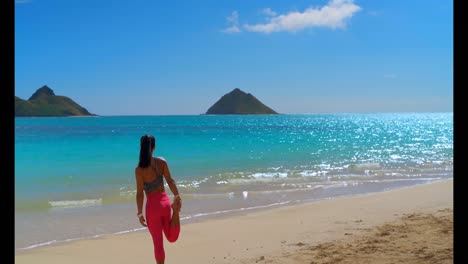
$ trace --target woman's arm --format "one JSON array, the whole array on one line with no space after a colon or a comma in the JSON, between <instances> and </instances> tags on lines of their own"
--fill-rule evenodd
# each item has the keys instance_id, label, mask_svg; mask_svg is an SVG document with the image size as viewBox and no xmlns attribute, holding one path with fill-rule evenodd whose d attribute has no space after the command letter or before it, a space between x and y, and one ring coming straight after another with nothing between
<instances>
[{"instance_id":1,"label":"woman's arm","mask_svg":"<svg viewBox=\"0 0 468 264\"><path fill-rule=\"evenodd\" d=\"M142 213L144 197L144 193L143 191L144 187L143 178L140 174L140 172L138 168L135 169L136 187L136 195L137 211L137 215L141 224L146 227L147 226L145 220L145 219Z\"/></svg>"},{"instance_id":2,"label":"woman's arm","mask_svg":"<svg viewBox=\"0 0 468 264\"><path fill-rule=\"evenodd\" d=\"M160 159L163 166L163 174L169 187L172 192L176 197L179 196L178 188L177 187L175 183L175 181L172 177L168 166L166 161L162 159Z\"/></svg>"}]
</instances>

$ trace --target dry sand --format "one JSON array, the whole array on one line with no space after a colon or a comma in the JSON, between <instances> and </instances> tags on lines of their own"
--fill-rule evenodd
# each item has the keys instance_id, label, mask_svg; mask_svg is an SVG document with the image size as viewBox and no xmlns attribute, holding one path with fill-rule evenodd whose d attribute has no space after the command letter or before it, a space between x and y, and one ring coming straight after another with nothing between
<instances>
[{"instance_id":1,"label":"dry sand","mask_svg":"<svg viewBox=\"0 0 468 264\"><path fill-rule=\"evenodd\" d=\"M211 220L183 225L179 240L175 243L165 243L166 253L166 264L199 263L303 263L307 264L324 263L453 263L453 179L439 182L366 195L325 200L249 213L232 217ZM125 263L146 264L155 263L150 235L145 231L72 242L64 244L38 248L15 255L15 264L29 263L42 264L67 263L108 264Z\"/></svg>"}]
</instances>

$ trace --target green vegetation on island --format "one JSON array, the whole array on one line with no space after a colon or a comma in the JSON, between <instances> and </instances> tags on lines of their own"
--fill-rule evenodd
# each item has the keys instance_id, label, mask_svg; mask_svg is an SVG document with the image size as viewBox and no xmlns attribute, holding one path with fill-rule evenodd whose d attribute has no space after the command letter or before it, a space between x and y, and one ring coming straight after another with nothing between
<instances>
[{"instance_id":1,"label":"green vegetation on island","mask_svg":"<svg viewBox=\"0 0 468 264\"><path fill-rule=\"evenodd\" d=\"M206 113L208 115L231 115L235 114L239 115L258 114L278 114L278 113L262 103L255 97L252 94L243 92L239 88L235 88L234 90L226 94L219 99L215 104L210 107Z\"/></svg>"},{"instance_id":2,"label":"green vegetation on island","mask_svg":"<svg viewBox=\"0 0 468 264\"><path fill-rule=\"evenodd\" d=\"M37 90L27 101L16 96L15 97L15 117L41 117L64 116L96 116L94 114L89 113L86 109L75 102L71 99L65 96L56 96L52 89L45 85Z\"/></svg>"}]
</instances>

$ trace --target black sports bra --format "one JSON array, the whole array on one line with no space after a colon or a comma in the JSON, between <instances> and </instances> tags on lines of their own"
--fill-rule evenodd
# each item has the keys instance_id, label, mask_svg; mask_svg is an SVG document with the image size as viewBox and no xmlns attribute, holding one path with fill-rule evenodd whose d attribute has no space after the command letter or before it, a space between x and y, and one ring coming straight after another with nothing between
<instances>
[{"instance_id":1,"label":"black sports bra","mask_svg":"<svg viewBox=\"0 0 468 264\"><path fill-rule=\"evenodd\" d=\"M164 184L164 180L163 176L156 176L156 178L152 181L148 182L144 182L144 191L146 192L150 192L157 188L159 186L163 184Z\"/></svg>"},{"instance_id":2,"label":"black sports bra","mask_svg":"<svg viewBox=\"0 0 468 264\"><path fill-rule=\"evenodd\" d=\"M151 166L154 172L155 172L156 178L153 180L149 182L144 182L144 191L146 192L150 192L157 188L159 186L164 184L164 179L163 175L157 175L157 171L155 167Z\"/></svg>"}]
</instances>

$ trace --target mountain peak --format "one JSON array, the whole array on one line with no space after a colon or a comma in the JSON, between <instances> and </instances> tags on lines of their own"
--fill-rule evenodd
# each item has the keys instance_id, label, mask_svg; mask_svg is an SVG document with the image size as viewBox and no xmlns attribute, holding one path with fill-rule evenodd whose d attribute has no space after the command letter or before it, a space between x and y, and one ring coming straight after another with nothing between
<instances>
[{"instance_id":1,"label":"mountain peak","mask_svg":"<svg viewBox=\"0 0 468 264\"><path fill-rule=\"evenodd\" d=\"M206 114L276 114L278 113L265 105L252 95L252 94L244 92L238 88L236 88L228 93L224 95L213 105L209 108Z\"/></svg>"},{"instance_id":2,"label":"mountain peak","mask_svg":"<svg viewBox=\"0 0 468 264\"><path fill-rule=\"evenodd\" d=\"M27 117L32 116L38 117L41 116L97 116L94 114L90 113L84 108L70 98L65 96L57 96L51 88L45 85L35 91L35 92L28 100L24 100L16 96L15 97L15 116Z\"/></svg>"},{"instance_id":3,"label":"mountain peak","mask_svg":"<svg viewBox=\"0 0 468 264\"><path fill-rule=\"evenodd\" d=\"M40 88L36 90L36 91L29 99L29 100L33 100L45 95L46 96L54 96L55 94L51 88L50 88L46 85L45 85Z\"/></svg>"}]
</instances>

